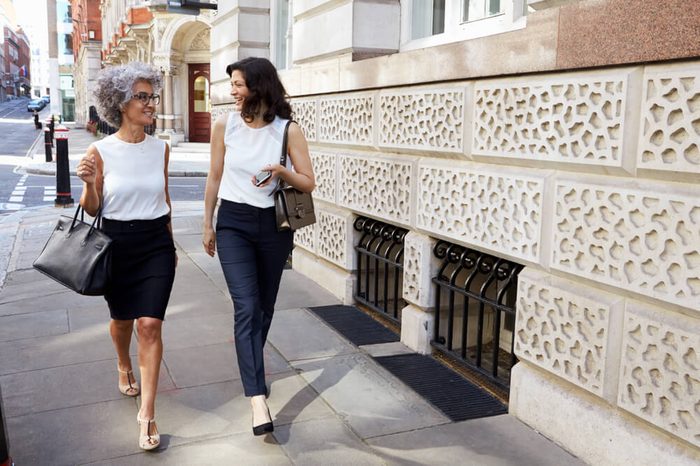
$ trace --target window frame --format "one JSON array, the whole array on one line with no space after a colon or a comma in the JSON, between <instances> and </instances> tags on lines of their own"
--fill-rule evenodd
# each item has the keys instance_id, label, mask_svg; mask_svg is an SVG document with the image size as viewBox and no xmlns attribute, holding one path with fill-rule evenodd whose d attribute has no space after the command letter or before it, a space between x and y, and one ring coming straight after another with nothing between
<instances>
[{"instance_id":1,"label":"window frame","mask_svg":"<svg viewBox=\"0 0 700 466\"><path fill-rule=\"evenodd\" d=\"M292 67L292 58L291 53L292 37L288 37L285 52L285 68L279 67L277 35L279 29L278 18L279 5L281 1L286 1L288 5L288 23L284 25L285 35L289 27L289 18L293 16L293 2L290 0L272 0L270 3L270 8L269 12L270 18L270 60L279 71L287 70Z\"/></svg>"},{"instance_id":2,"label":"window frame","mask_svg":"<svg viewBox=\"0 0 700 466\"><path fill-rule=\"evenodd\" d=\"M476 23L476 22L485 20L489 19L506 14L505 7L507 0L499 0L501 4L501 9L502 11L496 14L475 19L470 20L465 18L466 4L469 0L460 0L460 24ZM485 4L491 0L481 0Z\"/></svg>"},{"instance_id":3,"label":"window frame","mask_svg":"<svg viewBox=\"0 0 700 466\"><path fill-rule=\"evenodd\" d=\"M503 12L494 16L468 21L462 21L464 10L464 0L445 0L445 24L443 33L417 39L411 39L412 15L412 1L401 2L401 33L400 52L413 50L469 40L512 31L524 28L526 23L527 0L501 0Z\"/></svg>"}]
</instances>

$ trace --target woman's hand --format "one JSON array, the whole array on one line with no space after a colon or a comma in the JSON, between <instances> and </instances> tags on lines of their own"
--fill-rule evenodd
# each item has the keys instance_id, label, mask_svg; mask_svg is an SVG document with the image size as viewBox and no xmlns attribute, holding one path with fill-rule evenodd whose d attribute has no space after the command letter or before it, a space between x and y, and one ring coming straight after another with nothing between
<instances>
[{"instance_id":1,"label":"woman's hand","mask_svg":"<svg viewBox=\"0 0 700 466\"><path fill-rule=\"evenodd\" d=\"M277 180L287 169L279 164L271 164L273 165L268 165L262 168L260 171L271 171L271 177L263 183L259 185L256 185L255 175L251 179L252 185L262 188L267 186L274 182L277 183Z\"/></svg>"},{"instance_id":2,"label":"woman's hand","mask_svg":"<svg viewBox=\"0 0 700 466\"><path fill-rule=\"evenodd\" d=\"M214 257L216 249L216 234L213 228L205 228L203 234L202 242L205 251L209 256Z\"/></svg>"},{"instance_id":3,"label":"woman's hand","mask_svg":"<svg viewBox=\"0 0 700 466\"><path fill-rule=\"evenodd\" d=\"M84 182L88 184L95 184L96 180L96 172L97 174L95 158L94 154L86 154L80 161L77 167L77 176Z\"/></svg>"}]
</instances>

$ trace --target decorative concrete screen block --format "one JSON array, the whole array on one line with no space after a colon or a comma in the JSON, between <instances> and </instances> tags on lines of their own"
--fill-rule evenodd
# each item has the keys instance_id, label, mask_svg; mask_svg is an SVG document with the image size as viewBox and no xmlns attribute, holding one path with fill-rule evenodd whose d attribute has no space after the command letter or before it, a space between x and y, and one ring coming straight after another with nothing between
<instances>
[{"instance_id":1,"label":"decorative concrete screen block","mask_svg":"<svg viewBox=\"0 0 700 466\"><path fill-rule=\"evenodd\" d=\"M316 223L299 229L294 232L294 241L295 245L299 246L311 252L315 253L317 249L317 235L318 223Z\"/></svg>"},{"instance_id":2,"label":"decorative concrete screen block","mask_svg":"<svg viewBox=\"0 0 700 466\"><path fill-rule=\"evenodd\" d=\"M319 140L324 142L359 145L371 145L373 141L373 123L374 95L355 95L346 97L335 97L320 100L320 117Z\"/></svg>"},{"instance_id":3,"label":"decorative concrete screen block","mask_svg":"<svg viewBox=\"0 0 700 466\"><path fill-rule=\"evenodd\" d=\"M320 199L332 203L336 202L337 159L335 154L320 152L311 150L310 155L314 171L316 182L316 187L313 193L314 199Z\"/></svg>"},{"instance_id":4,"label":"decorative concrete screen block","mask_svg":"<svg viewBox=\"0 0 700 466\"><path fill-rule=\"evenodd\" d=\"M348 212L336 212L324 209L318 211L317 215L318 225L317 250L317 255L347 270L354 269L353 239L354 231L353 226L354 216Z\"/></svg>"},{"instance_id":5,"label":"decorative concrete screen block","mask_svg":"<svg viewBox=\"0 0 700 466\"><path fill-rule=\"evenodd\" d=\"M234 106L231 104L227 104L225 105L221 105L212 107L211 118L212 122L215 122L219 117L223 115L227 115L234 110Z\"/></svg>"},{"instance_id":6,"label":"decorative concrete screen block","mask_svg":"<svg viewBox=\"0 0 700 466\"><path fill-rule=\"evenodd\" d=\"M641 303L632 301L628 303L624 327L622 357L620 372L619 406L632 413L687 441L700 448L700 360L698 356L700 348L700 320L671 312L660 308L651 308Z\"/></svg>"},{"instance_id":7,"label":"decorative concrete screen block","mask_svg":"<svg viewBox=\"0 0 700 466\"><path fill-rule=\"evenodd\" d=\"M437 241L425 235L414 232L409 232L404 239L404 261L403 284L403 295L404 299L420 307L425 308L434 307L435 293L435 288L432 283L432 278L437 272L438 265L436 264L437 260L433 256L432 251Z\"/></svg>"},{"instance_id":8,"label":"decorative concrete screen block","mask_svg":"<svg viewBox=\"0 0 700 466\"><path fill-rule=\"evenodd\" d=\"M527 268L518 275L518 299L516 319L515 353L522 360L526 360L551 372L589 391L614 403L617 396L618 364L623 312L623 299L600 291Z\"/></svg>"},{"instance_id":9,"label":"decorative concrete screen block","mask_svg":"<svg viewBox=\"0 0 700 466\"><path fill-rule=\"evenodd\" d=\"M627 75L618 73L586 77L558 77L544 81L531 80L514 83L507 81L477 84L475 88L472 152L476 155L501 156L557 162L613 166L622 166L622 148L627 86Z\"/></svg>"},{"instance_id":10,"label":"decorative concrete screen block","mask_svg":"<svg viewBox=\"0 0 700 466\"><path fill-rule=\"evenodd\" d=\"M317 105L316 100L309 100L303 99L301 100L292 100L291 104L294 114L294 119L299 124L303 131L305 136L308 141L315 141L317 136L316 133Z\"/></svg>"},{"instance_id":11,"label":"decorative concrete screen block","mask_svg":"<svg viewBox=\"0 0 700 466\"><path fill-rule=\"evenodd\" d=\"M416 91L411 92L391 93L384 93L380 95L380 118L379 145L384 147L418 149L461 153L463 149L464 101L464 89L443 90Z\"/></svg>"},{"instance_id":12,"label":"decorative concrete screen block","mask_svg":"<svg viewBox=\"0 0 700 466\"><path fill-rule=\"evenodd\" d=\"M700 195L686 196L663 192L665 187L649 185L647 190L624 189L608 186L562 181L557 181L555 191L555 207L553 228L552 267L570 273L700 311Z\"/></svg>"},{"instance_id":13,"label":"decorative concrete screen block","mask_svg":"<svg viewBox=\"0 0 700 466\"><path fill-rule=\"evenodd\" d=\"M339 205L366 214L376 216L389 222L397 222L406 226L410 223L411 197L410 189L413 164L385 157L377 156L370 157L350 155L339 155L340 174L338 180L338 191Z\"/></svg>"},{"instance_id":14,"label":"decorative concrete screen block","mask_svg":"<svg viewBox=\"0 0 700 466\"><path fill-rule=\"evenodd\" d=\"M424 164L419 167L419 179L416 226L420 228L460 242L483 247L499 255L504 254L534 262L539 262L542 217L544 178L514 174L504 170L498 171L475 164L432 165Z\"/></svg>"},{"instance_id":15,"label":"decorative concrete screen block","mask_svg":"<svg viewBox=\"0 0 700 466\"><path fill-rule=\"evenodd\" d=\"M672 67L652 68L646 72L644 80L644 90L638 167L643 168L700 173L700 65L683 63L681 70L677 64Z\"/></svg>"}]
</instances>

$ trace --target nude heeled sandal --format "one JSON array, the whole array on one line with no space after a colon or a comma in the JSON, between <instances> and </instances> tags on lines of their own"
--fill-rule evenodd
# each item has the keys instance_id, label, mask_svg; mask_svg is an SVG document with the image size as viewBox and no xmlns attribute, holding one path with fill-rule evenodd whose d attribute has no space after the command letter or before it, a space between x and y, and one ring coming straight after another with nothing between
<instances>
[{"instance_id":1,"label":"nude heeled sandal","mask_svg":"<svg viewBox=\"0 0 700 466\"><path fill-rule=\"evenodd\" d=\"M156 449L160 444L160 436L157 430L157 426L155 424L155 419L146 420L140 418L137 414L137 422L139 426L139 447L142 449L147 451ZM147 427L146 434L141 434L141 427L143 423L147 423ZM156 433L151 434L151 425L153 425L153 429Z\"/></svg>"},{"instance_id":2,"label":"nude heeled sandal","mask_svg":"<svg viewBox=\"0 0 700 466\"><path fill-rule=\"evenodd\" d=\"M118 372L127 375L128 384L123 385L119 384L118 385L119 390L123 395L133 397L138 396L140 392L140 389L136 381L132 370L126 371L122 371L118 366ZM135 380L132 384L132 377Z\"/></svg>"}]
</instances>

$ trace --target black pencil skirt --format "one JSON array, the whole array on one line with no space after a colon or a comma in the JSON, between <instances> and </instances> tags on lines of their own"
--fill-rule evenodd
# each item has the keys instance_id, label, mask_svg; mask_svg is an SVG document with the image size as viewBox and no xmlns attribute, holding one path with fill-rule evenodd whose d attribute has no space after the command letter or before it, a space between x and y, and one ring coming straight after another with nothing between
<instances>
[{"instance_id":1,"label":"black pencil skirt","mask_svg":"<svg viewBox=\"0 0 700 466\"><path fill-rule=\"evenodd\" d=\"M174 243L168 227L171 218L167 215L153 220L140 220L122 221L103 219L103 230L112 240L112 264L111 277L104 295L109 307L112 320L130 320L142 317L164 318L174 280L176 260Z\"/></svg>"}]
</instances>

